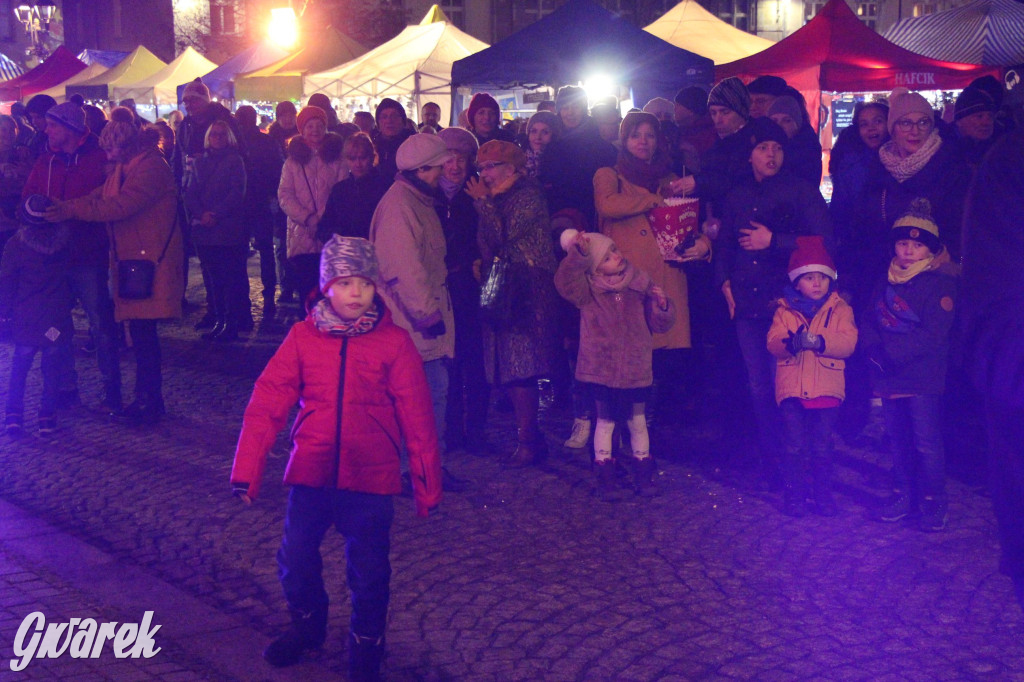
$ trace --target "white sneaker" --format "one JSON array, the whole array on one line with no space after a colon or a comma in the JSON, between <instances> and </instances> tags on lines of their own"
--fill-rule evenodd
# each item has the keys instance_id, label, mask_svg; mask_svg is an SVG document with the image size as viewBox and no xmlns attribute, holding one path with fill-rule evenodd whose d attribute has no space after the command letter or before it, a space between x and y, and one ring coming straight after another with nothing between
<instances>
[{"instance_id":1,"label":"white sneaker","mask_svg":"<svg viewBox=\"0 0 1024 682\"><path fill-rule=\"evenodd\" d=\"M564 447L572 449L581 449L587 446L591 431L591 420L577 417L574 421L570 437L564 443Z\"/></svg>"}]
</instances>

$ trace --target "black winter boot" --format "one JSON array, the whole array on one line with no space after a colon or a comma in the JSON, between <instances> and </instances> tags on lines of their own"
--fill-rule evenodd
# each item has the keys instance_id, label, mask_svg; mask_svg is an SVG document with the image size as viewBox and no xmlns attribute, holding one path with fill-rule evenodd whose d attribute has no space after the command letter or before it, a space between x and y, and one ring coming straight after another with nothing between
<instances>
[{"instance_id":1,"label":"black winter boot","mask_svg":"<svg viewBox=\"0 0 1024 682\"><path fill-rule=\"evenodd\" d=\"M276 667L286 667L298 663L305 652L320 649L326 637L326 613L307 613L294 609L290 609L293 622L292 627L285 633L269 644L263 652L264 659L270 664Z\"/></svg>"},{"instance_id":2,"label":"black winter boot","mask_svg":"<svg viewBox=\"0 0 1024 682\"><path fill-rule=\"evenodd\" d=\"M350 646L349 651L349 677L352 682L377 682L382 679L380 671L385 651L385 640L384 635L378 638L362 637L352 632L349 639Z\"/></svg>"}]
</instances>

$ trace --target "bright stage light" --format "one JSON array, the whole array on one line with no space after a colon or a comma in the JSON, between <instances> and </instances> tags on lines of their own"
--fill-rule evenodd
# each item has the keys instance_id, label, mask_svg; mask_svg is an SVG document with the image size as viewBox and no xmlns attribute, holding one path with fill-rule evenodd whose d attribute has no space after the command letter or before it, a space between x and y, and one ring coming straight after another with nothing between
<instances>
[{"instance_id":1,"label":"bright stage light","mask_svg":"<svg viewBox=\"0 0 1024 682\"><path fill-rule=\"evenodd\" d=\"M268 28L268 35L271 41L280 46L286 48L294 47L298 40L298 25L294 9L290 8L276 8L271 10L271 18Z\"/></svg>"},{"instance_id":2,"label":"bright stage light","mask_svg":"<svg viewBox=\"0 0 1024 682\"><path fill-rule=\"evenodd\" d=\"M587 94L588 98L591 102L604 98L617 95L617 86L610 76L603 74L595 74L585 79L583 83L583 87Z\"/></svg>"}]
</instances>

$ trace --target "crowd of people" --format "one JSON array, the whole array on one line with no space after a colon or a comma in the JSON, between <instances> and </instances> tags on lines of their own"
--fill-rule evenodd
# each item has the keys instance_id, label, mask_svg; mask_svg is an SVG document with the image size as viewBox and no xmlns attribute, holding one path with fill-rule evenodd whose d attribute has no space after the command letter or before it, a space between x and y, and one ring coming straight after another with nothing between
<instances>
[{"instance_id":1,"label":"crowd of people","mask_svg":"<svg viewBox=\"0 0 1024 682\"><path fill-rule=\"evenodd\" d=\"M986 220L1020 204L1022 88L1007 95L993 78L966 87L945 119L921 94L898 89L887 98L860 102L830 153L831 204L821 194L822 148L801 94L776 76L745 83L730 77L708 91L692 86L622 115L615 100L590 105L584 89L567 85L527 120L506 122L494 97L478 92L456 126L442 127L438 104L424 104L419 125L391 98L343 123L322 94L300 108L282 101L265 133L253 108L225 109L198 78L183 89L184 115L149 125L126 102L109 113L75 100L59 104L39 94L14 116L0 116L1 229L0 313L10 320L15 347L4 423L9 437L25 433L25 381L36 353L42 355L43 390L37 420L40 433L53 433L60 406L77 398L71 310L77 302L85 312L104 388L100 401L118 420L151 425L164 414L158 322L182 317L190 254L197 257L206 293L205 313L194 326L204 342L231 344L255 327L246 260L258 251L264 323L301 304L304 311L261 376L245 413L231 482L243 501L255 499L268 452L292 405L301 402L285 482L293 486L279 563L294 627L264 654L274 665L289 665L324 641L328 600L319 573L319 543L332 523L346 536L353 602L351 662L356 679L375 679L383 652L392 496L403 489L399 455L409 453L407 483L423 515L462 483L439 464L443 453L459 449L500 456L508 468L543 462L549 447L538 422L539 381L546 378L573 412L564 447L591 450L596 493L605 500L657 493L655 459L685 450L673 426L686 411L749 416L751 461L759 480L782 493L782 513L834 515L832 443L835 432L852 442L865 426L872 400L879 400L893 460L892 493L870 513L882 523L911 519L923 532L943 531L948 521L945 444L951 415L996 426L991 455L1018 473L993 486L1008 570L1024 596L1019 444L1004 431L1020 428L1019 350L1004 337L1022 327L1005 309L1020 297L1021 220L1007 217L1002 238L993 238ZM515 448L500 453L486 438L489 406L505 400L515 414ZM690 199L700 200L687 238L666 248L653 214L680 216ZM126 326L137 364L134 401L123 406L119 357ZM1007 185L1005 197L980 182L968 193L976 174Z\"/></svg>"}]
</instances>

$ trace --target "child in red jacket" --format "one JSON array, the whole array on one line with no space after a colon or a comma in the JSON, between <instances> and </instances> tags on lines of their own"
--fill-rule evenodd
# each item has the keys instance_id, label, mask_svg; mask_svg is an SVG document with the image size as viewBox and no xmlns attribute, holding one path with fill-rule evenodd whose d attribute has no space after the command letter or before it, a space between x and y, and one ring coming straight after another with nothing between
<instances>
[{"instance_id":1,"label":"child in red jacket","mask_svg":"<svg viewBox=\"0 0 1024 682\"><path fill-rule=\"evenodd\" d=\"M405 440L418 515L424 516L441 501L440 462L431 400L421 359L408 333L393 323L389 311L374 291L380 269L372 246L368 240L335 236L325 245L321 257L319 285L325 297L316 304L305 321L295 324L257 381L244 418L231 476L234 493L248 504L257 495L267 455L296 401L300 408L292 429L292 449L283 481L291 485L283 541L278 553L279 575L293 621L292 629L266 647L263 658L278 667L297 663L305 651L320 647L326 636L328 596L324 588L319 547L328 528L333 525L345 536L348 580L352 602L349 663L352 680L378 680L383 653L390 578L390 529L394 512L392 496L401 491L399 461L400 443Z\"/></svg>"}]
</instances>

